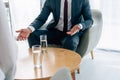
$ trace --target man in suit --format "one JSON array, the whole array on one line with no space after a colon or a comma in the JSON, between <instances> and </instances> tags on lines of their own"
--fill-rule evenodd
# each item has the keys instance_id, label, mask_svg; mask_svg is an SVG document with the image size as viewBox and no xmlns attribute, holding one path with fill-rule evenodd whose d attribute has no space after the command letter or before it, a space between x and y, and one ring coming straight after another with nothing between
<instances>
[{"instance_id":1,"label":"man in suit","mask_svg":"<svg viewBox=\"0 0 120 80\"><path fill-rule=\"evenodd\" d=\"M17 40L24 40L28 38L28 40L30 48L33 46L31 45L40 44L39 37L40 35L45 34L47 35L47 39L49 44L60 44L64 47L63 48L69 49L75 51L76 51L78 45L80 40L80 36L83 34L84 30L88 29L93 23L90 7L89 0L67 0L67 7L68 5L67 14L67 31L64 31L64 25L63 27L64 21L64 4L65 0L46 0L41 12L39 16L31 23L29 27L17 31L19 34L17 38ZM46 30L40 30L40 27L45 23L47 19L50 14L51 12L53 16L53 18L49 23L46 28Z\"/></svg>"}]
</instances>

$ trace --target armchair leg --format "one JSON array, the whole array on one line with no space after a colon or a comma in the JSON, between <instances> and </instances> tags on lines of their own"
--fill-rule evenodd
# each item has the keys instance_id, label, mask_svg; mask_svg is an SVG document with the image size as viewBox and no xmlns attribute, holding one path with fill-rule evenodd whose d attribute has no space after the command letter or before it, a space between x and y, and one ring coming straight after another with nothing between
<instances>
[{"instance_id":1,"label":"armchair leg","mask_svg":"<svg viewBox=\"0 0 120 80\"><path fill-rule=\"evenodd\" d=\"M89 53L91 53L91 58L94 59L94 54L93 50Z\"/></svg>"},{"instance_id":2,"label":"armchair leg","mask_svg":"<svg viewBox=\"0 0 120 80\"><path fill-rule=\"evenodd\" d=\"M80 74L80 67L77 69L77 73Z\"/></svg>"}]
</instances>

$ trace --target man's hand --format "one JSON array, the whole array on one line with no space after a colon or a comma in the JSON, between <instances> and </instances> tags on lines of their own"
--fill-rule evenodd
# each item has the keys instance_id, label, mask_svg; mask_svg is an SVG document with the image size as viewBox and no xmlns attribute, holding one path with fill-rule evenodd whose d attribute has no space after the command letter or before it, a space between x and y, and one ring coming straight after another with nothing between
<instances>
[{"instance_id":1,"label":"man's hand","mask_svg":"<svg viewBox=\"0 0 120 80\"><path fill-rule=\"evenodd\" d=\"M17 41L21 40L19 41L24 40L26 40L29 36L32 31L28 28L24 29L22 29L15 31L20 34L17 36Z\"/></svg>"},{"instance_id":2,"label":"man's hand","mask_svg":"<svg viewBox=\"0 0 120 80\"><path fill-rule=\"evenodd\" d=\"M73 27L70 31L69 31L66 33L72 36L78 32L79 32L81 26L80 25L76 25L74 26Z\"/></svg>"}]
</instances>

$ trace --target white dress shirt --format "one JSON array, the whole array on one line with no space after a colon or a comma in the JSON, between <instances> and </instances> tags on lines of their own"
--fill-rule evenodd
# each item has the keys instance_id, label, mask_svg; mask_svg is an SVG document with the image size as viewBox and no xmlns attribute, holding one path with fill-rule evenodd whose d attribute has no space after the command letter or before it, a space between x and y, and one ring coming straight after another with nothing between
<instances>
[{"instance_id":1,"label":"white dress shirt","mask_svg":"<svg viewBox=\"0 0 120 80\"><path fill-rule=\"evenodd\" d=\"M56 27L58 30L63 31L63 25L64 21L63 23L64 19L63 21L64 17L63 18L64 13L64 1L66 0L61 0L60 15L60 18L58 23ZM68 31L70 29L71 25L71 0L68 0Z\"/></svg>"},{"instance_id":2,"label":"white dress shirt","mask_svg":"<svg viewBox=\"0 0 120 80\"><path fill-rule=\"evenodd\" d=\"M63 19L64 11L64 1L66 0L61 0L60 14L60 18L58 23L56 27L56 29L61 30L59 31L63 31L63 25L64 21L63 23L64 19L63 21L64 17ZM70 30L71 24L71 0L68 0L68 25L67 30ZM30 26L29 27L32 31L33 32L35 30L34 27ZM77 24L80 25L80 29L84 28L83 27L82 24ZM54 19L51 20L54 21Z\"/></svg>"}]
</instances>

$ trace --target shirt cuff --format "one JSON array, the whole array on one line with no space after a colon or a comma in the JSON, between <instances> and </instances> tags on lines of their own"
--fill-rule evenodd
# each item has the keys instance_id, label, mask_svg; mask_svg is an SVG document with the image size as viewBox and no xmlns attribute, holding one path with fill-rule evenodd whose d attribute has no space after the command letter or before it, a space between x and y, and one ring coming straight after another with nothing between
<instances>
[{"instance_id":1,"label":"shirt cuff","mask_svg":"<svg viewBox=\"0 0 120 80\"><path fill-rule=\"evenodd\" d=\"M30 28L32 32L36 30L35 29L33 26L28 26L29 30Z\"/></svg>"},{"instance_id":2,"label":"shirt cuff","mask_svg":"<svg viewBox=\"0 0 120 80\"><path fill-rule=\"evenodd\" d=\"M81 24L79 24L80 28L80 30L83 29L83 25Z\"/></svg>"}]
</instances>

